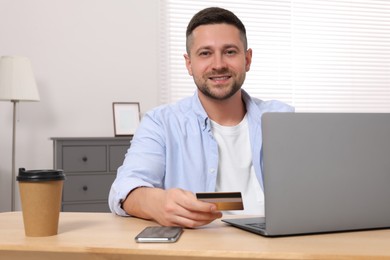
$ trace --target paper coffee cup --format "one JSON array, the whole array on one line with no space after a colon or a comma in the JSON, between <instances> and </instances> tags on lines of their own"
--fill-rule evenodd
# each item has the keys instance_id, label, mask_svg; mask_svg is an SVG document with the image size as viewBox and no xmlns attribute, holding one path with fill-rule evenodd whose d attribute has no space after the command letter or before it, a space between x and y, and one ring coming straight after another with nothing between
<instances>
[{"instance_id":1,"label":"paper coffee cup","mask_svg":"<svg viewBox=\"0 0 390 260\"><path fill-rule=\"evenodd\" d=\"M23 168L20 168L17 180L19 183L19 188L21 201L24 226L26 236L34 237L49 236L56 235L58 231L59 213L60 215L63 184L65 176L62 170L33 170L27 171Z\"/></svg>"}]
</instances>

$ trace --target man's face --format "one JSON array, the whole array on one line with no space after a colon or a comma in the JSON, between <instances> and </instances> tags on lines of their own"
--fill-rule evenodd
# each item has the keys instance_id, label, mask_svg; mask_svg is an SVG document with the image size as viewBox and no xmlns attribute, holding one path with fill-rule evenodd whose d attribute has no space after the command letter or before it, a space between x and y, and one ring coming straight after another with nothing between
<instances>
[{"instance_id":1,"label":"man's face","mask_svg":"<svg viewBox=\"0 0 390 260\"><path fill-rule=\"evenodd\" d=\"M219 100L224 100L229 98L235 94L241 87L245 79L246 72L249 71L252 57L252 49L244 50L244 44L241 40L239 31L236 27L226 24L212 24L210 25L202 25L196 28L192 33L189 46L190 53L184 55L186 62L186 66L189 73L194 79L195 83L202 94L208 97Z\"/></svg>"}]
</instances>

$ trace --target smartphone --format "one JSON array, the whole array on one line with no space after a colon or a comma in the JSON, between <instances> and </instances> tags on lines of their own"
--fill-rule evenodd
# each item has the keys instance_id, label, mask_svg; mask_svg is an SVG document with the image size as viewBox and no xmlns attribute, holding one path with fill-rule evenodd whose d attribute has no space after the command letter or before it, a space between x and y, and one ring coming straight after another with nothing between
<instances>
[{"instance_id":1,"label":"smartphone","mask_svg":"<svg viewBox=\"0 0 390 260\"><path fill-rule=\"evenodd\" d=\"M146 242L154 243L152 242L169 243L176 242L179 238L183 231L183 227L176 227L154 226L150 226L148 227L147 227L143 230L135 237L135 241L139 243L148 243Z\"/></svg>"}]
</instances>

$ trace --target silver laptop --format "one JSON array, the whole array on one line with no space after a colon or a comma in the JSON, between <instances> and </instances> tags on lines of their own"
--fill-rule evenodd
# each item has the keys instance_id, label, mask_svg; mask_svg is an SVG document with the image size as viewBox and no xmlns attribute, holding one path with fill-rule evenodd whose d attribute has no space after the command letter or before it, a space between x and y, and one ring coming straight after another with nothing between
<instances>
[{"instance_id":1,"label":"silver laptop","mask_svg":"<svg viewBox=\"0 0 390 260\"><path fill-rule=\"evenodd\" d=\"M265 199L265 218L225 219L223 221L240 228L266 236L280 236L373 229L390 228L390 113L267 113L262 116L264 193Z\"/></svg>"}]
</instances>

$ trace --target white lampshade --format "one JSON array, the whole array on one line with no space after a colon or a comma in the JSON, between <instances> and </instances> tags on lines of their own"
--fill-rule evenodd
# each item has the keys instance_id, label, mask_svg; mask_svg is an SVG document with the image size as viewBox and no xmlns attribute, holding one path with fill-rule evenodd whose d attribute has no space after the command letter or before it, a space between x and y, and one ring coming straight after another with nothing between
<instances>
[{"instance_id":1,"label":"white lampshade","mask_svg":"<svg viewBox=\"0 0 390 260\"><path fill-rule=\"evenodd\" d=\"M39 95L31 64L28 58L20 56L2 56L0 59L0 100L30 101L39 101Z\"/></svg>"}]
</instances>

